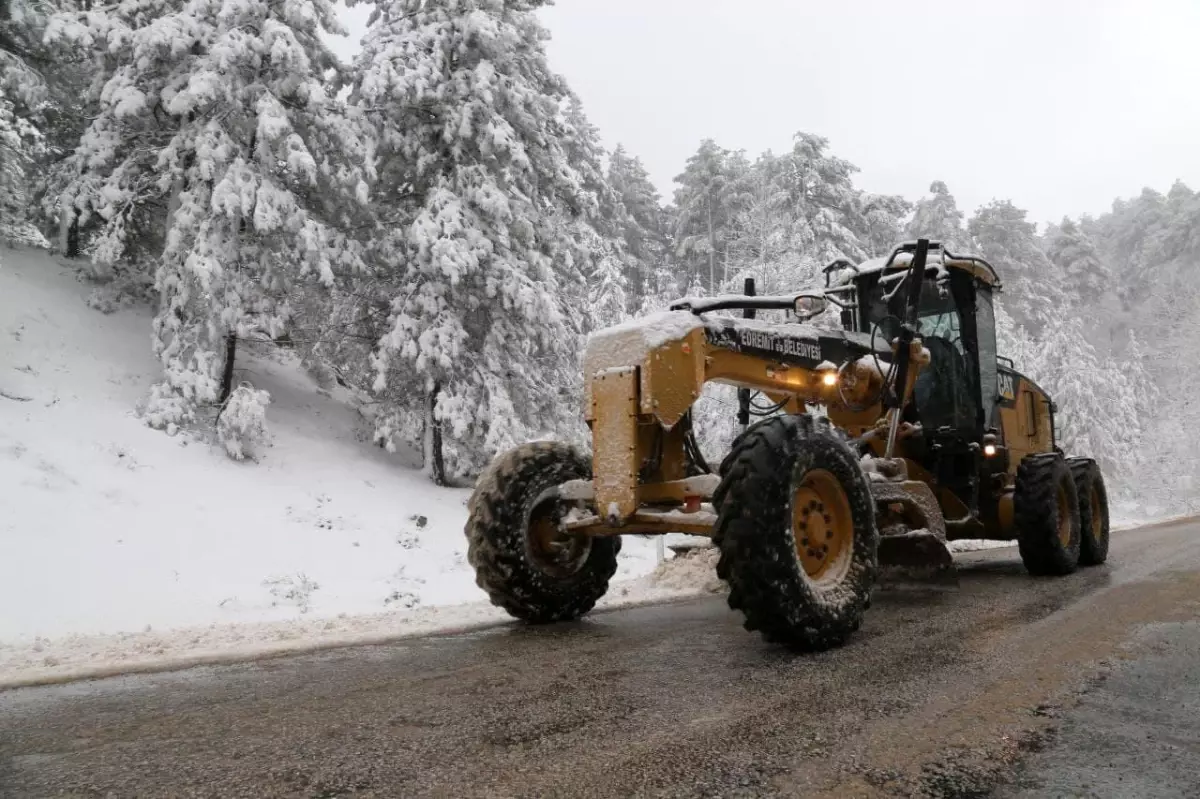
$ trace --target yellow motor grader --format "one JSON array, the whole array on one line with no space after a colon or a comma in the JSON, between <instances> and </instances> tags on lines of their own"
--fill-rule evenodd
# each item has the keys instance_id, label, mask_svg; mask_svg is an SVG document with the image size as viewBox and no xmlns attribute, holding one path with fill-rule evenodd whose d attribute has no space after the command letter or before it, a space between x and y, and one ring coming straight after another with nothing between
<instances>
[{"instance_id":1,"label":"yellow motor grader","mask_svg":"<svg viewBox=\"0 0 1200 799\"><path fill-rule=\"evenodd\" d=\"M1055 441L1055 407L1048 396L997 352L993 296L1001 285L995 270L980 257L954 255L938 243L923 239L901 245L890 256L858 265L839 260L825 269L825 287L786 296L756 296L749 282L745 295L679 300L669 310L593 334L583 358L586 379L583 410L593 438L590 456L561 442L533 442L499 455L480 478L469 505L469 558L481 587L511 615L537 624L576 618L593 608L615 571L621 535L683 533L711 537L720 552L718 575L729 584L729 606L744 613L746 628L794 649L818 650L839 644L858 628L878 577L894 569L938 582L956 574L946 541L958 539L1016 540L1027 572L1058 576L1107 559L1109 516L1104 481L1094 460L1066 457ZM741 433L714 473L699 450L692 423L692 406L710 380L738 386ZM841 328L810 323L828 311L840 314ZM781 312L785 320L769 321L757 315Z\"/></svg>"}]
</instances>

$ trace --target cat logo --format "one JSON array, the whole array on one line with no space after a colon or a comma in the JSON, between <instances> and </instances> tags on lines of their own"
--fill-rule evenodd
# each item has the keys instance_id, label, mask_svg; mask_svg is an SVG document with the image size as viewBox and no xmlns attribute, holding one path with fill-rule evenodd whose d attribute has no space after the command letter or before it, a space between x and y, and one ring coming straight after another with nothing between
<instances>
[{"instance_id":1,"label":"cat logo","mask_svg":"<svg viewBox=\"0 0 1200 799\"><path fill-rule=\"evenodd\" d=\"M999 372L998 377L999 393L1001 398L1006 400L1015 401L1014 375L1010 373Z\"/></svg>"}]
</instances>

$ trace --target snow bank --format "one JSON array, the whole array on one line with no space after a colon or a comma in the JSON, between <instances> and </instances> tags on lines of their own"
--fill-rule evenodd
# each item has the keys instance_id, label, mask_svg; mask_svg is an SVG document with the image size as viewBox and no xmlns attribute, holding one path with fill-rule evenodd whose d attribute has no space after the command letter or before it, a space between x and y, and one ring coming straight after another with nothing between
<instances>
[{"instance_id":1,"label":"snow bank","mask_svg":"<svg viewBox=\"0 0 1200 799\"><path fill-rule=\"evenodd\" d=\"M73 269L42 253L5 250L0 282L0 484L5 486L5 511L0 526L0 680L47 670L57 674L165 659L196 658L403 635L508 618L488 605L466 560L465 521L468 490L435 488L419 471L413 453L390 454L370 444L348 395L325 392L291 359L273 348L242 352L235 378L271 395L266 414L268 437L254 453L256 461L234 462L225 455L214 434L169 436L147 427L134 411L160 372L149 346L150 311L139 307L105 315L85 306L91 287L76 280ZM624 543L611 601L647 601L679 591L641 582L659 565L655 541L633 538Z\"/></svg>"},{"instance_id":2,"label":"snow bank","mask_svg":"<svg viewBox=\"0 0 1200 799\"><path fill-rule=\"evenodd\" d=\"M245 661L349 646L395 643L411 637L434 633L461 634L503 624L518 624L505 612L484 600L456 605L419 607L410 611L353 615L342 613L332 618L298 617L280 621L236 624L213 624L156 631L151 629L107 635L71 635L50 639L38 637L28 644L0 644L0 689L45 684L139 672L162 671L213 664ZM716 550L707 546L662 562L648 575L615 583L596 607L600 611L669 601L724 591L724 583L715 577Z\"/></svg>"}]
</instances>

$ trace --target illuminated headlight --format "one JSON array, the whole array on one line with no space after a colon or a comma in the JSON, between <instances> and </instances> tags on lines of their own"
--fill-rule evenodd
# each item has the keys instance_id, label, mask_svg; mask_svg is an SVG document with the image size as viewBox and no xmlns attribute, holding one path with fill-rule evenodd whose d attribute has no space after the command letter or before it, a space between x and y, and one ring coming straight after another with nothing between
<instances>
[{"instance_id":1,"label":"illuminated headlight","mask_svg":"<svg viewBox=\"0 0 1200 799\"><path fill-rule=\"evenodd\" d=\"M823 385L830 387L835 386L838 381L838 376L836 372L825 372L821 377Z\"/></svg>"},{"instance_id":2,"label":"illuminated headlight","mask_svg":"<svg viewBox=\"0 0 1200 799\"><path fill-rule=\"evenodd\" d=\"M983 449L985 456L990 457L996 456L997 449L994 444L986 444Z\"/></svg>"}]
</instances>

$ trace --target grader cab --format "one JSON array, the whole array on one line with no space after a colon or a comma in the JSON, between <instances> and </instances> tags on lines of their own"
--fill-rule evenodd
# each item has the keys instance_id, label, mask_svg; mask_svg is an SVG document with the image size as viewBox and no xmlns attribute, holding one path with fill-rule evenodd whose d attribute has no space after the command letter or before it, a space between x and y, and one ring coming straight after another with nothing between
<instances>
[{"instance_id":1,"label":"grader cab","mask_svg":"<svg viewBox=\"0 0 1200 799\"><path fill-rule=\"evenodd\" d=\"M623 535L679 532L711 537L720 551L718 575L730 585L729 604L769 640L809 651L836 645L857 629L879 577L898 572L935 582L953 577L953 560L945 542L957 539L1017 540L1024 564L1032 575L1057 575L1106 560L1109 515L1103 479L1094 460L1065 457L1055 440L1055 408L1048 395L997 354L993 294L1001 285L994 268L978 257L953 255L935 241L902 244L887 258L854 265L841 260L827 267L824 288L785 296L742 295L680 300L670 310L602 331L591 338L583 358L586 379L583 410L593 438L590 457L565 444L536 441L500 455L480 478L471 502L466 531L478 584L513 616L534 622L566 621L586 613L608 588ZM741 433L715 472L706 462L695 437L692 409L708 381L738 386ZM830 309L840 313L840 327L808 323ZM757 315L783 312L797 321L757 319Z\"/></svg>"}]
</instances>

